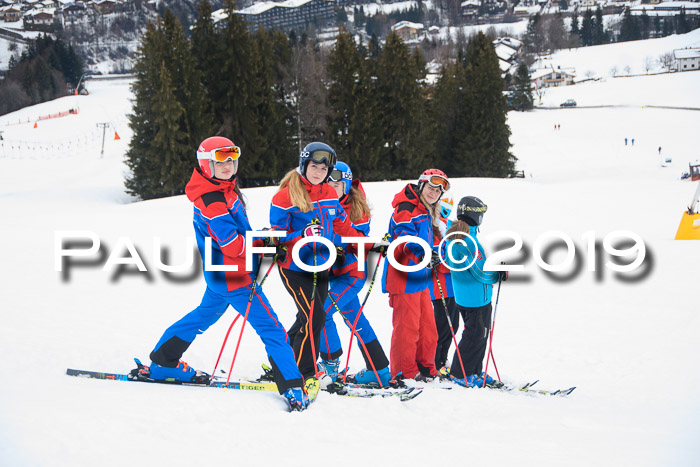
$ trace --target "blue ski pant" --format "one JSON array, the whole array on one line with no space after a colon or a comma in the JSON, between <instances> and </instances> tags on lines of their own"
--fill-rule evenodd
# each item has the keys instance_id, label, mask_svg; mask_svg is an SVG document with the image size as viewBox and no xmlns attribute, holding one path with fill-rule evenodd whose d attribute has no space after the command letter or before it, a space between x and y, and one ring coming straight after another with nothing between
<instances>
[{"instance_id":1,"label":"blue ski pant","mask_svg":"<svg viewBox=\"0 0 700 467\"><path fill-rule=\"evenodd\" d=\"M273 368L279 392L283 393L288 388L302 386L303 380L295 361L293 352L286 332L261 288L257 287L251 299L252 284L224 293L218 293L207 287L200 305L168 328L162 336L151 354L151 361L162 366L175 367L184 353L197 336L204 332L221 318L230 305L240 314L244 316L250 300L250 306L247 321L264 343L268 356Z\"/></svg>"},{"instance_id":2,"label":"blue ski pant","mask_svg":"<svg viewBox=\"0 0 700 467\"><path fill-rule=\"evenodd\" d=\"M356 333L355 339L362 352L367 368L372 368L372 362L377 370L387 367L389 363L374 331L364 313L359 314L361 306L358 296L365 283L365 279L352 277L348 273L340 276L330 276L330 285L328 297L324 306L326 313L326 321L321 343L321 357L326 360L336 359L342 355L342 346L333 317L337 311L341 310L340 316L350 330L354 323Z\"/></svg>"}]
</instances>

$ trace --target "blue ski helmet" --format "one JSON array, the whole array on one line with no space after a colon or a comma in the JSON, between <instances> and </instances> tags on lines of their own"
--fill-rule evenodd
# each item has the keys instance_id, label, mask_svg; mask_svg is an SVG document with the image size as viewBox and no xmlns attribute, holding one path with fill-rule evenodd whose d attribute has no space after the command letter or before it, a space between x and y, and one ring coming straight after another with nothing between
<instances>
[{"instance_id":1,"label":"blue ski helmet","mask_svg":"<svg viewBox=\"0 0 700 467\"><path fill-rule=\"evenodd\" d=\"M347 195L350 191L351 186L353 177L352 172L349 166L345 163L341 161L337 161L334 168L331 172L329 178L330 181L338 182L341 181L344 183L344 194Z\"/></svg>"},{"instance_id":2,"label":"blue ski helmet","mask_svg":"<svg viewBox=\"0 0 700 467\"><path fill-rule=\"evenodd\" d=\"M298 172L306 179L306 169L310 161L326 164L329 168L329 175L336 163L337 157L335 151L327 144L319 142L313 142L306 145L302 150L299 157L299 161Z\"/></svg>"}]
</instances>

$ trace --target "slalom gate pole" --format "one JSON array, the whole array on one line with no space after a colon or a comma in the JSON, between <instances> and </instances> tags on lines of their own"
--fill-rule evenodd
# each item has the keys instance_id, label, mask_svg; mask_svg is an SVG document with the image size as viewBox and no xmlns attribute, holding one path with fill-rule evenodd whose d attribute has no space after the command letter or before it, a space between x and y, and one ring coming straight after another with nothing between
<instances>
[{"instance_id":1,"label":"slalom gate pole","mask_svg":"<svg viewBox=\"0 0 700 467\"><path fill-rule=\"evenodd\" d=\"M230 382L231 373L235 362L244 330L254 294L257 286L257 279L260 269L262 263L263 257L261 256L258 261L257 267L254 276L251 291L244 316L244 318L232 361L228 372L226 384ZM224 341L220 354L222 353L228 337L228 332ZM275 263L274 260L268 272L269 274L269 271ZM235 324L237 318L233 320ZM233 326L233 322L231 326Z\"/></svg>"},{"instance_id":2,"label":"slalom gate pole","mask_svg":"<svg viewBox=\"0 0 700 467\"><path fill-rule=\"evenodd\" d=\"M451 333L452 338L455 345L456 351L459 361L461 369L463 373L464 384L468 387L467 378L462 359L461 354L456 338L455 333L451 319L447 310L447 307L443 289L439 280L439 276L437 270L433 267L433 274L435 278L438 285L439 290L441 299L446 317L448 322Z\"/></svg>"},{"instance_id":3,"label":"slalom gate pole","mask_svg":"<svg viewBox=\"0 0 700 467\"><path fill-rule=\"evenodd\" d=\"M485 386L487 371L488 373L489 360L493 360L495 370L499 381L500 381L500 377L493 354L492 347L493 335L495 326L495 322L496 314L500 293L502 279L499 274L499 280L498 284L496 302L495 302L493 314L489 340L489 349L487 353L487 359L482 386L483 387Z\"/></svg>"},{"instance_id":4,"label":"slalom gate pole","mask_svg":"<svg viewBox=\"0 0 700 467\"><path fill-rule=\"evenodd\" d=\"M349 342L347 359L345 368L343 372L343 385L346 381L352 347L353 338L356 333L356 327L357 321L362 312L375 283L377 273L380 266L381 262L383 256L380 250L377 263L371 279L369 287L361 305L360 309L351 330L350 342ZM377 373L375 369L375 374L379 383L380 381ZM359 340L359 334L358 337ZM373 368L374 371L374 365Z\"/></svg>"}]
</instances>

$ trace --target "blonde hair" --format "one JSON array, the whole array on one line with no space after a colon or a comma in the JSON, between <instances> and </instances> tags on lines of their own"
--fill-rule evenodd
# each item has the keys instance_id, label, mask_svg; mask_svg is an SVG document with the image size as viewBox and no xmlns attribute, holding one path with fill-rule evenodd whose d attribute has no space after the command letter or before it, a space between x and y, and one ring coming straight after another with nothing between
<instances>
[{"instance_id":1,"label":"blonde hair","mask_svg":"<svg viewBox=\"0 0 700 467\"><path fill-rule=\"evenodd\" d=\"M304 185L299 174L296 169L292 169L281 180L278 192L286 188L288 189L290 201L295 206L299 208L302 213L310 212L313 208L309 194Z\"/></svg>"},{"instance_id":2,"label":"blonde hair","mask_svg":"<svg viewBox=\"0 0 700 467\"><path fill-rule=\"evenodd\" d=\"M449 235L454 232L458 232L450 238L461 240L465 239L466 234L470 232L470 228L469 224L462 220L459 219L452 223L446 234Z\"/></svg>"},{"instance_id":3,"label":"blonde hair","mask_svg":"<svg viewBox=\"0 0 700 467\"><path fill-rule=\"evenodd\" d=\"M350 190L348 197L350 208L348 215L351 222L355 222L361 220L365 214L369 218L371 218L371 210L364 194L361 190L353 186Z\"/></svg>"},{"instance_id":4,"label":"blonde hair","mask_svg":"<svg viewBox=\"0 0 700 467\"><path fill-rule=\"evenodd\" d=\"M424 198L421 189L420 191L419 198L430 214L432 219L432 225L433 235L439 238L443 238L440 232L439 221L439 213L440 215L439 206L439 200L435 203L431 205L426 202Z\"/></svg>"}]
</instances>

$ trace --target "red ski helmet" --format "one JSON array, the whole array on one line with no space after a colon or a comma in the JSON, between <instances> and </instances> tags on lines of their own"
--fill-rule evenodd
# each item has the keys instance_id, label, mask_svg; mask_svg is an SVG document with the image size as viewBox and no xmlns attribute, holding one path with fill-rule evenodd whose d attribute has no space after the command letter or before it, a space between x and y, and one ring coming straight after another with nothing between
<instances>
[{"instance_id":1,"label":"red ski helmet","mask_svg":"<svg viewBox=\"0 0 700 467\"><path fill-rule=\"evenodd\" d=\"M197 157L200 169L206 177L213 178L214 174L214 162L224 162L230 159L234 161L234 174L237 173L238 165L238 159L240 156L240 148L233 143L230 139L219 136L214 136L206 139L200 143L197 152Z\"/></svg>"},{"instance_id":2,"label":"red ski helmet","mask_svg":"<svg viewBox=\"0 0 700 467\"><path fill-rule=\"evenodd\" d=\"M446 174L441 170L432 168L424 171L419 178L418 183L422 190L424 183L429 183L433 187L439 187L442 193L444 193L450 189L450 183L448 178Z\"/></svg>"}]
</instances>

